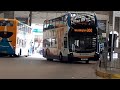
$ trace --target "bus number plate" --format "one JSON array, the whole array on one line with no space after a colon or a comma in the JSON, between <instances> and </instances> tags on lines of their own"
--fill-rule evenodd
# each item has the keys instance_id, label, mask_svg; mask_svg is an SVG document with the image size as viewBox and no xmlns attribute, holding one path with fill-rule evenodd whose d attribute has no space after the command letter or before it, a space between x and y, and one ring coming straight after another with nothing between
<instances>
[{"instance_id":1,"label":"bus number plate","mask_svg":"<svg viewBox=\"0 0 120 90\"><path fill-rule=\"evenodd\" d=\"M87 59L80 59L83 60L89 60Z\"/></svg>"}]
</instances>

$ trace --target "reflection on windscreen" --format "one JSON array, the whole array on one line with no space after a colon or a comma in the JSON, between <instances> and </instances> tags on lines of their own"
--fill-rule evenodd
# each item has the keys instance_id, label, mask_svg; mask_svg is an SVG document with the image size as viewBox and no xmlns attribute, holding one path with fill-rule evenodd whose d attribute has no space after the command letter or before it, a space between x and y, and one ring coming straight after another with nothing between
<instances>
[{"instance_id":1,"label":"reflection on windscreen","mask_svg":"<svg viewBox=\"0 0 120 90\"><path fill-rule=\"evenodd\" d=\"M0 20L0 26L13 26L13 21Z\"/></svg>"},{"instance_id":2,"label":"reflection on windscreen","mask_svg":"<svg viewBox=\"0 0 120 90\"><path fill-rule=\"evenodd\" d=\"M74 13L71 13L71 24L73 22L77 22L75 23L80 22L85 22L83 21L88 22L95 22L95 20L94 15L90 14L85 13L87 14Z\"/></svg>"},{"instance_id":3,"label":"reflection on windscreen","mask_svg":"<svg viewBox=\"0 0 120 90\"><path fill-rule=\"evenodd\" d=\"M77 14L73 13L71 15L71 26L75 29L81 29L79 28L83 29L88 28L93 28L94 25L95 27L95 19L94 15L90 14L85 13L87 14L83 13L85 14L75 13Z\"/></svg>"}]
</instances>

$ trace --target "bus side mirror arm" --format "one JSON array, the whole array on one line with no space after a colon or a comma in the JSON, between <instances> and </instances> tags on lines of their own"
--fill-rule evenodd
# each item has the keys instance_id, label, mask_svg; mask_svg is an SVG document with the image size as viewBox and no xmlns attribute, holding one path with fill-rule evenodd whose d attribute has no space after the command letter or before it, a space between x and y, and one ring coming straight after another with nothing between
<instances>
[{"instance_id":1,"label":"bus side mirror arm","mask_svg":"<svg viewBox=\"0 0 120 90\"><path fill-rule=\"evenodd\" d=\"M72 49L73 53L75 50L75 46L76 45L72 44Z\"/></svg>"}]
</instances>

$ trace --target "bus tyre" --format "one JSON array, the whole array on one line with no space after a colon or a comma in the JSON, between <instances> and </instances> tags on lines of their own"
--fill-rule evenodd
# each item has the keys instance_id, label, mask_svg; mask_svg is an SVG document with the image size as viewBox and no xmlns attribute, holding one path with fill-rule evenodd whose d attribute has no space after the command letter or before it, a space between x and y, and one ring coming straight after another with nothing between
<instances>
[{"instance_id":1,"label":"bus tyre","mask_svg":"<svg viewBox=\"0 0 120 90\"><path fill-rule=\"evenodd\" d=\"M47 58L47 61L53 61L53 59Z\"/></svg>"},{"instance_id":2,"label":"bus tyre","mask_svg":"<svg viewBox=\"0 0 120 90\"><path fill-rule=\"evenodd\" d=\"M19 57L19 55L14 54L14 57Z\"/></svg>"},{"instance_id":3,"label":"bus tyre","mask_svg":"<svg viewBox=\"0 0 120 90\"><path fill-rule=\"evenodd\" d=\"M28 57L28 55L25 55L25 57Z\"/></svg>"},{"instance_id":4,"label":"bus tyre","mask_svg":"<svg viewBox=\"0 0 120 90\"><path fill-rule=\"evenodd\" d=\"M22 50L20 49L19 54L21 57L22 51Z\"/></svg>"},{"instance_id":5,"label":"bus tyre","mask_svg":"<svg viewBox=\"0 0 120 90\"><path fill-rule=\"evenodd\" d=\"M25 54L25 57L28 57L29 55L29 49L26 56Z\"/></svg>"},{"instance_id":6,"label":"bus tyre","mask_svg":"<svg viewBox=\"0 0 120 90\"><path fill-rule=\"evenodd\" d=\"M13 55L8 55L11 57L13 57Z\"/></svg>"},{"instance_id":7,"label":"bus tyre","mask_svg":"<svg viewBox=\"0 0 120 90\"><path fill-rule=\"evenodd\" d=\"M98 61L100 58L102 54L95 54L94 59L96 61Z\"/></svg>"},{"instance_id":8,"label":"bus tyre","mask_svg":"<svg viewBox=\"0 0 120 90\"><path fill-rule=\"evenodd\" d=\"M63 57L61 52L59 55L59 58L60 62L63 62Z\"/></svg>"},{"instance_id":9,"label":"bus tyre","mask_svg":"<svg viewBox=\"0 0 120 90\"><path fill-rule=\"evenodd\" d=\"M88 61L87 59L86 64L89 64L89 60Z\"/></svg>"},{"instance_id":10,"label":"bus tyre","mask_svg":"<svg viewBox=\"0 0 120 90\"><path fill-rule=\"evenodd\" d=\"M17 57L20 57L20 54L18 53Z\"/></svg>"},{"instance_id":11,"label":"bus tyre","mask_svg":"<svg viewBox=\"0 0 120 90\"><path fill-rule=\"evenodd\" d=\"M73 55L72 54L68 54L68 63L72 63L73 61Z\"/></svg>"},{"instance_id":12,"label":"bus tyre","mask_svg":"<svg viewBox=\"0 0 120 90\"><path fill-rule=\"evenodd\" d=\"M53 59L48 58L47 51L46 52L47 61L53 61Z\"/></svg>"}]
</instances>

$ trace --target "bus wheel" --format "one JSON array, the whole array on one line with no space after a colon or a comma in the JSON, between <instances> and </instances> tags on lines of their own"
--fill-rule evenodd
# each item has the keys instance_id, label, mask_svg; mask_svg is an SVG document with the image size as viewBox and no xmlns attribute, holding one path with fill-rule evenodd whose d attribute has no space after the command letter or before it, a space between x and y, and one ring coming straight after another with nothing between
<instances>
[{"instance_id":1,"label":"bus wheel","mask_svg":"<svg viewBox=\"0 0 120 90\"><path fill-rule=\"evenodd\" d=\"M86 64L89 64L89 60L88 61L87 59Z\"/></svg>"},{"instance_id":2,"label":"bus wheel","mask_svg":"<svg viewBox=\"0 0 120 90\"><path fill-rule=\"evenodd\" d=\"M13 57L13 55L8 55L11 57Z\"/></svg>"},{"instance_id":3,"label":"bus wheel","mask_svg":"<svg viewBox=\"0 0 120 90\"><path fill-rule=\"evenodd\" d=\"M53 59L47 58L47 61L53 61Z\"/></svg>"},{"instance_id":4,"label":"bus wheel","mask_svg":"<svg viewBox=\"0 0 120 90\"><path fill-rule=\"evenodd\" d=\"M27 55L23 55L26 57L30 56L29 55L29 49Z\"/></svg>"},{"instance_id":5,"label":"bus wheel","mask_svg":"<svg viewBox=\"0 0 120 90\"><path fill-rule=\"evenodd\" d=\"M25 57L28 57L28 55L25 55Z\"/></svg>"},{"instance_id":6,"label":"bus wheel","mask_svg":"<svg viewBox=\"0 0 120 90\"><path fill-rule=\"evenodd\" d=\"M72 63L73 61L73 56L74 55L70 54L68 56L68 63Z\"/></svg>"},{"instance_id":7,"label":"bus wheel","mask_svg":"<svg viewBox=\"0 0 120 90\"><path fill-rule=\"evenodd\" d=\"M61 52L59 55L59 58L60 62L63 62L63 57Z\"/></svg>"},{"instance_id":8,"label":"bus wheel","mask_svg":"<svg viewBox=\"0 0 120 90\"><path fill-rule=\"evenodd\" d=\"M21 50L21 48L18 54L20 57L22 52Z\"/></svg>"},{"instance_id":9,"label":"bus wheel","mask_svg":"<svg viewBox=\"0 0 120 90\"><path fill-rule=\"evenodd\" d=\"M14 54L14 57L19 57L19 55Z\"/></svg>"},{"instance_id":10,"label":"bus wheel","mask_svg":"<svg viewBox=\"0 0 120 90\"><path fill-rule=\"evenodd\" d=\"M47 58L47 61L53 61L53 59ZM46 52L46 57L48 57L47 50Z\"/></svg>"}]
</instances>

